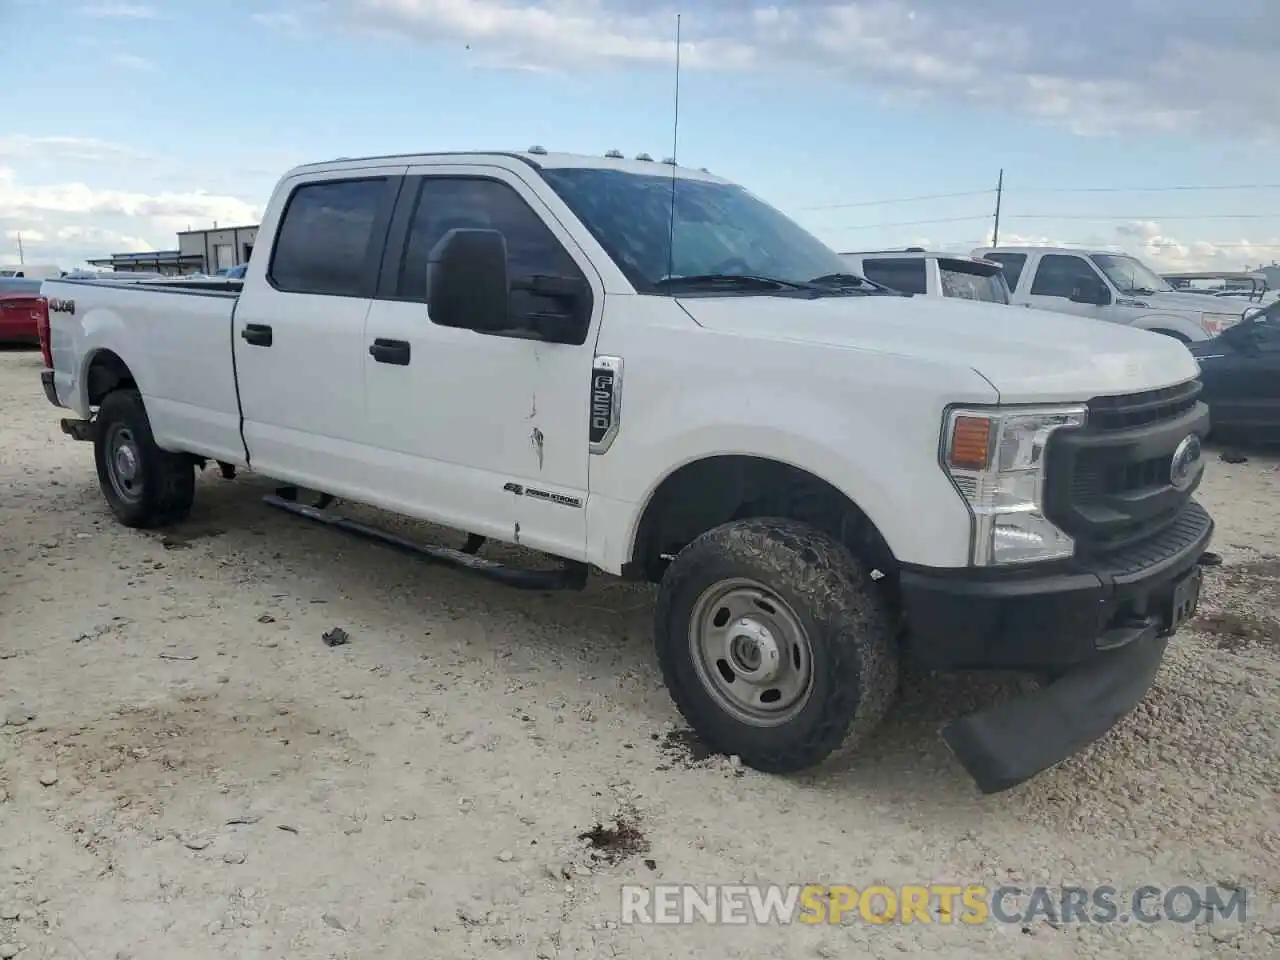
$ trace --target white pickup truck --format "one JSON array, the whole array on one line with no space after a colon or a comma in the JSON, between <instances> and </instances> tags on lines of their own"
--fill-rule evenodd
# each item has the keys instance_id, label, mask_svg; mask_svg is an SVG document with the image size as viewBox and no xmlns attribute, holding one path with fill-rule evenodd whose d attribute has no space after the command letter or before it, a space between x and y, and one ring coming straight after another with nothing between
<instances>
[{"instance_id":1,"label":"white pickup truck","mask_svg":"<svg viewBox=\"0 0 1280 960\"><path fill-rule=\"evenodd\" d=\"M1199 438L1209 426L1193 359L1181 343L1113 325L998 305L906 298L850 275L837 254L748 191L705 172L646 161L553 154L536 147L520 153L448 153L327 162L293 169L277 184L244 282L173 285L48 281L41 325L47 398L73 411L63 431L93 443L102 494L121 523L139 528L180 522L192 507L195 470L211 462L261 473L284 485L268 502L350 532L407 545L333 512L336 497L436 522L470 535L464 549L419 545L421 551L524 586L547 586L545 575L502 567L480 554L486 537L561 557L558 586L582 587L589 569L660 583L654 619L658 661L677 707L709 746L769 773L801 770L872 731L893 701L904 661L935 669L1027 670L1045 681L1030 694L952 721L941 736L984 792L1023 781L1099 737L1146 694L1173 632L1194 612L1212 520L1191 496L1202 476Z\"/></svg>"},{"instance_id":2,"label":"white pickup truck","mask_svg":"<svg viewBox=\"0 0 1280 960\"><path fill-rule=\"evenodd\" d=\"M971 255L1002 264L1014 305L1067 313L1165 334L1185 343L1209 340L1240 321L1249 304L1207 300L1203 294L1179 291L1135 257L1113 251L1046 247L998 247L975 249Z\"/></svg>"}]
</instances>

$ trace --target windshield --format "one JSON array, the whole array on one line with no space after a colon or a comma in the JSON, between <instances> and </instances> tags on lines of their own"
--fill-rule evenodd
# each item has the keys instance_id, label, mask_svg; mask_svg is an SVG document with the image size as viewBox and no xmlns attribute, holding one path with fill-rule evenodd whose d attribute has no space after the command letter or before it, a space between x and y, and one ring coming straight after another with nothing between
<instances>
[{"instance_id":1,"label":"windshield","mask_svg":"<svg viewBox=\"0 0 1280 960\"><path fill-rule=\"evenodd\" d=\"M653 293L664 278L715 275L772 278L794 284L850 272L840 256L783 214L734 184L686 179L676 180L674 228L672 222L672 178L668 175L646 175L606 169L564 168L543 170L543 176L619 266L640 293Z\"/></svg>"},{"instance_id":2,"label":"windshield","mask_svg":"<svg viewBox=\"0 0 1280 960\"><path fill-rule=\"evenodd\" d=\"M1008 286L999 267L989 268L959 260L939 260L940 278L943 296L1003 304L1008 304L1010 299Z\"/></svg>"},{"instance_id":3,"label":"windshield","mask_svg":"<svg viewBox=\"0 0 1280 960\"><path fill-rule=\"evenodd\" d=\"M1091 257L1095 264L1101 269L1108 279L1122 294L1151 294L1161 292L1173 292L1173 288L1166 282L1137 259L1126 255L1096 254Z\"/></svg>"}]
</instances>

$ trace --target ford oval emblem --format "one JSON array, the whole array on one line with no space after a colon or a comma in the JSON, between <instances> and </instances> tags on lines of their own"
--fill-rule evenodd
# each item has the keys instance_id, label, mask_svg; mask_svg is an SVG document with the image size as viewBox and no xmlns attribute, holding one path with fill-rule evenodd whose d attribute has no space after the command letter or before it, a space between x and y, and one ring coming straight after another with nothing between
<instances>
[{"instance_id":1,"label":"ford oval emblem","mask_svg":"<svg viewBox=\"0 0 1280 960\"><path fill-rule=\"evenodd\" d=\"M1190 488L1197 475L1197 467L1200 463L1202 451L1201 442L1195 433L1184 438L1176 448L1170 463L1170 483L1175 489L1182 491Z\"/></svg>"}]
</instances>

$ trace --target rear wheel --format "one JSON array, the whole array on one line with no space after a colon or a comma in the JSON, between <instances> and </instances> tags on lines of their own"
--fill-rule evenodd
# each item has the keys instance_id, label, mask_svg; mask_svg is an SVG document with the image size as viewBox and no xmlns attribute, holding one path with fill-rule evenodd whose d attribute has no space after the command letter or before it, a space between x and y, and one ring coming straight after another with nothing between
<instances>
[{"instance_id":1,"label":"rear wheel","mask_svg":"<svg viewBox=\"0 0 1280 960\"><path fill-rule=\"evenodd\" d=\"M663 578L655 616L656 649L668 689L685 719L713 751L738 756L748 766L770 773L794 772L819 763L844 742L854 743L880 723L897 690L898 670L892 621L875 582L842 545L806 525L791 520L757 519L728 523L703 534L674 559Z\"/></svg>"},{"instance_id":2,"label":"rear wheel","mask_svg":"<svg viewBox=\"0 0 1280 960\"><path fill-rule=\"evenodd\" d=\"M194 463L189 456L165 451L156 445L141 396L134 388L109 393L101 403L96 421L95 458L101 490L116 518L126 526L138 528L158 527L178 522L188 515L194 499L195 479Z\"/></svg>"}]
</instances>

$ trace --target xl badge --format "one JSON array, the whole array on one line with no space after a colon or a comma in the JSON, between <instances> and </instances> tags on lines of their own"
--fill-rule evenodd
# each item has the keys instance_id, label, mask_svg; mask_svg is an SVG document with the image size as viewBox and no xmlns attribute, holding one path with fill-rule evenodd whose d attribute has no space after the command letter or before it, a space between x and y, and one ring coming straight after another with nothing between
<instances>
[{"instance_id":1,"label":"xl badge","mask_svg":"<svg viewBox=\"0 0 1280 960\"><path fill-rule=\"evenodd\" d=\"M1200 462L1202 450L1199 438L1195 433L1184 438L1175 449L1170 465L1170 483L1176 489L1181 491L1190 488L1197 475L1197 467Z\"/></svg>"}]
</instances>

